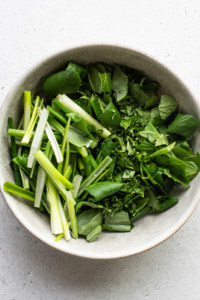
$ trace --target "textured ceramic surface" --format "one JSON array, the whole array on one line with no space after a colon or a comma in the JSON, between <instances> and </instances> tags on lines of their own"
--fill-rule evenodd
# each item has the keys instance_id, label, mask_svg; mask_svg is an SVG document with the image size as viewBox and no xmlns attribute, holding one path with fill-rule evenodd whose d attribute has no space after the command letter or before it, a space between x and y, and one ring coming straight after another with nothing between
<instances>
[{"instance_id":1,"label":"textured ceramic surface","mask_svg":"<svg viewBox=\"0 0 200 300\"><path fill-rule=\"evenodd\" d=\"M0 187L7 204L18 220L33 234L44 242L51 246L64 252L83 257L105 259L122 257L136 254L152 248L167 239L183 225L192 213L199 201L199 175L193 180L190 189L178 193L179 203L168 211L156 216L147 216L135 223L134 229L129 233L103 233L95 243L87 243L84 239L72 240L68 243L63 240L55 242L55 237L51 234L49 224L49 219L21 199L18 200L14 197L3 192L2 188L5 181L13 181L13 175L9 165L10 158L8 150L7 127L6 125L8 116L12 116L17 124L23 106L22 97L23 90L34 90L38 84L42 76L53 72L66 66L68 61L74 61L81 64L86 64L96 62L116 63L129 66L144 71L146 75L152 78L160 83L164 92L175 97L179 103L181 110L200 118L200 106L198 102L181 82L166 68L154 60L146 56L131 49L127 49L113 46L99 45L83 47L67 50L54 56L39 64L29 72L23 76L21 80L14 86L8 95L1 110L0 129L0 143L1 147L0 158ZM195 152L200 150L200 135L196 135L193 141L193 145Z\"/></svg>"}]
</instances>

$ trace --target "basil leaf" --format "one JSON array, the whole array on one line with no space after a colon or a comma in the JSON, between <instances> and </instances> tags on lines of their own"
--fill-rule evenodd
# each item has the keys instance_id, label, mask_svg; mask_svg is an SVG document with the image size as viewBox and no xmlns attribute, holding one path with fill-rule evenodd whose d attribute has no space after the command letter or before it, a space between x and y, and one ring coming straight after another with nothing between
<instances>
[{"instance_id":1,"label":"basil leaf","mask_svg":"<svg viewBox=\"0 0 200 300\"><path fill-rule=\"evenodd\" d=\"M177 109L178 105L178 102L173 98L167 95L163 95L162 94L160 103L158 107L159 109L161 119L165 120L166 118L170 116L172 112L173 112Z\"/></svg>"},{"instance_id":2,"label":"basil leaf","mask_svg":"<svg viewBox=\"0 0 200 300\"><path fill-rule=\"evenodd\" d=\"M200 128L200 121L197 120L197 119L190 115L180 114L178 114L174 120L169 126L167 130L168 133L173 133L181 135L188 139L189 138L193 135L198 128Z\"/></svg>"},{"instance_id":3,"label":"basil leaf","mask_svg":"<svg viewBox=\"0 0 200 300\"><path fill-rule=\"evenodd\" d=\"M94 201L96 202L101 200L105 198L114 194L120 190L123 185L123 183L117 182L113 182L106 181L102 182L98 182L91 185L86 188L85 191L86 191L91 195L94 197Z\"/></svg>"},{"instance_id":4,"label":"basil leaf","mask_svg":"<svg viewBox=\"0 0 200 300\"><path fill-rule=\"evenodd\" d=\"M112 77L112 88L115 92L116 94L116 98L117 102L122 100L127 95L128 91L128 79L124 72L122 71L121 71L120 67L116 66Z\"/></svg>"}]
</instances>

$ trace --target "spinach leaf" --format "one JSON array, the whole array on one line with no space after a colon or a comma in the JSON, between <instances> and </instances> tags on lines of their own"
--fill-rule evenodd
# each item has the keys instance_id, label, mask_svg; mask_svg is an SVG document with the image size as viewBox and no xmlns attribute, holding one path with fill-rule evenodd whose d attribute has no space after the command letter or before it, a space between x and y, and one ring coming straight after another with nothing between
<instances>
[{"instance_id":1,"label":"spinach leaf","mask_svg":"<svg viewBox=\"0 0 200 300\"><path fill-rule=\"evenodd\" d=\"M152 144L148 142L145 141L140 144L135 144L135 148L141 151L151 152L155 151L156 147Z\"/></svg>"},{"instance_id":2,"label":"spinach leaf","mask_svg":"<svg viewBox=\"0 0 200 300\"><path fill-rule=\"evenodd\" d=\"M77 219L78 233L86 236L91 232L98 226L102 224L102 211L100 210L94 209L90 209L83 212L79 215L78 214Z\"/></svg>"},{"instance_id":3,"label":"spinach leaf","mask_svg":"<svg viewBox=\"0 0 200 300\"><path fill-rule=\"evenodd\" d=\"M94 111L97 118L104 112L106 105L97 95L92 95L91 100L90 98L90 103Z\"/></svg>"},{"instance_id":4,"label":"spinach leaf","mask_svg":"<svg viewBox=\"0 0 200 300\"><path fill-rule=\"evenodd\" d=\"M180 146L174 147L173 152L177 158L182 159L180 160L186 161L194 159L194 155L191 149L191 148L188 147L186 150L182 145Z\"/></svg>"},{"instance_id":5,"label":"spinach leaf","mask_svg":"<svg viewBox=\"0 0 200 300\"><path fill-rule=\"evenodd\" d=\"M91 195L94 197L94 201L97 202L105 198L114 194L120 190L123 185L123 183L117 182L113 182L105 181L103 182L98 182L91 185L86 188L85 191L86 191Z\"/></svg>"},{"instance_id":6,"label":"spinach leaf","mask_svg":"<svg viewBox=\"0 0 200 300\"><path fill-rule=\"evenodd\" d=\"M136 84L133 80L130 85L130 91L132 95L138 102L141 106L147 105L146 106L147 109L149 104L149 108L150 106L154 105L155 102L157 102L157 98L152 97L152 99L150 99L143 89L139 86L141 85L137 83Z\"/></svg>"},{"instance_id":7,"label":"spinach leaf","mask_svg":"<svg viewBox=\"0 0 200 300\"><path fill-rule=\"evenodd\" d=\"M71 71L71 70L77 73L79 73L80 77L83 78L88 74L86 73L88 73L86 68L75 63L71 62L70 61L66 70Z\"/></svg>"},{"instance_id":8,"label":"spinach leaf","mask_svg":"<svg viewBox=\"0 0 200 300\"><path fill-rule=\"evenodd\" d=\"M175 142L171 144L158 150L149 156L149 158L151 158L161 155L166 154L172 150L175 146L176 142Z\"/></svg>"},{"instance_id":9,"label":"spinach leaf","mask_svg":"<svg viewBox=\"0 0 200 300\"><path fill-rule=\"evenodd\" d=\"M110 156L111 153L114 148L116 147L117 143L118 142L113 142L111 139L107 138L107 139L103 141L101 145L100 152L102 153L103 157Z\"/></svg>"},{"instance_id":10,"label":"spinach leaf","mask_svg":"<svg viewBox=\"0 0 200 300\"><path fill-rule=\"evenodd\" d=\"M169 126L167 130L168 133L173 133L184 136L185 138L189 139L195 132L199 127L200 129L200 121L197 120L197 119L190 115L182 114L179 113L174 120Z\"/></svg>"},{"instance_id":11,"label":"spinach leaf","mask_svg":"<svg viewBox=\"0 0 200 300\"><path fill-rule=\"evenodd\" d=\"M99 225L97 226L86 236L86 240L89 242L92 242L97 239L97 237L101 234L102 230L102 226Z\"/></svg>"},{"instance_id":12,"label":"spinach leaf","mask_svg":"<svg viewBox=\"0 0 200 300\"><path fill-rule=\"evenodd\" d=\"M103 225L103 228L108 230L111 231L117 231L122 232L127 231L128 233L131 229L131 224L128 213L124 211L123 211L115 213L112 217L111 215L106 215L105 217L105 221Z\"/></svg>"},{"instance_id":13,"label":"spinach leaf","mask_svg":"<svg viewBox=\"0 0 200 300\"><path fill-rule=\"evenodd\" d=\"M74 68L68 67L65 71L61 71L57 73L55 73L49 76L44 80L43 84L43 88L47 95L52 96L56 96L59 94L68 94L77 93L79 90L81 81L79 73Z\"/></svg>"},{"instance_id":14,"label":"spinach leaf","mask_svg":"<svg viewBox=\"0 0 200 300\"><path fill-rule=\"evenodd\" d=\"M116 66L112 77L112 88L115 92L116 94L116 98L117 102L122 100L127 95L128 91L128 79L124 72L122 71L121 70L119 66Z\"/></svg>"},{"instance_id":15,"label":"spinach leaf","mask_svg":"<svg viewBox=\"0 0 200 300\"><path fill-rule=\"evenodd\" d=\"M110 102L105 108L104 112L100 115L99 114L98 118L105 127L117 128L119 125L121 121L120 113L118 111L112 102Z\"/></svg>"},{"instance_id":16,"label":"spinach leaf","mask_svg":"<svg viewBox=\"0 0 200 300\"><path fill-rule=\"evenodd\" d=\"M163 95L162 94L160 103L158 107L159 109L161 119L165 120L166 118L170 116L172 112L173 112L177 109L178 105L178 102L173 98L167 95Z\"/></svg>"},{"instance_id":17,"label":"spinach leaf","mask_svg":"<svg viewBox=\"0 0 200 300\"><path fill-rule=\"evenodd\" d=\"M158 100L158 96L154 95L153 94L150 98L149 96L149 99L145 106L145 108L149 108L157 104Z\"/></svg>"},{"instance_id":18,"label":"spinach leaf","mask_svg":"<svg viewBox=\"0 0 200 300\"><path fill-rule=\"evenodd\" d=\"M101 84L101 80L100 73L95 67L91 66L90 66L88 70L89 80L91 86L93 91L94 91L100 94L102 91Z\"/></svg>"},{"instance_id":19,"label":"spinach leaf","mask_svg":"<svg viewBox=\"0 0 200 300\"><path fill-rule=\"evenodd\" d=\"M120 125L121 127L125 129L125 130L129 128L132 122L133 118L131 117L129 117L129 118L121 120Z\"/></svg>"},{"instance_id":20,"label":"spinach leaf","mask_svg":"<svg viewBox=\"0 0 200 300\"><path fill-rule=\"evenodd\" d=\"M157 208L156 209L155 208L153 212L155 213L156 212L160 212L168 209L174 205L177 204L178 200L179 199L175 199L173 196L169 195L167 196L165 196L161 198L162 200L163 201L159 201L157 204Z\"/></svg>"},{"instance_id":21,"label":"spinach leaf","mask_svg":"<svg viewBox=\"0 0 200 300\"><path fill-rule=\"evenodd\" d=\"M157 140L155 144L156 146L167 145L168 145L168 140L166 135L162 134L161 134Z\"/></svg>"},{"instance_id":22,"label":"spinach leaf","mask_svg":"<svg viewBox=\"0 0 200 300\"><path fill-rule=\"evenodd\" d=\"M88 70L89 74L89 81L91 86L93 90L94 91L100 94L103 92L110 92L112 88L111 74L109 73L100 73L95 67L91 66L90 66Z\"/></svg>"},{"instance_id":23,"label":"spinach leaf","mask_svg":"<svg viewBox=\"0 0 200 300\"><path fill-rule=\"evenodd\" d=\"M169 170L170 169L164 168L159 167L159 169L163 174L172 179L173 179L173 181L177 182L184 186L189 187L189 185L182 181L177 177L176 176L171 174Z\"/></svg>"},{"instance_id":24,"label":"spinach leaf","mask_svg":"<svg viewBox=\"0 0 200 300\"><path fill-rule=\"evenodd\" d=\"M101 84L101 89L103 93L110 92L111 92L112 87L111 74L109 73L102 73L100 74Z\"/></svg>"},{"instance_id":25,"label":"spinach leaf","mask_svg":"<svg viewBox=\"0 0 200 300\"><path fill-rule=\"evenodd\" d=\"M164 167L169 168L171 173L174 175L178 176L182 176L185 180L185 174L187 166L187 163L175 157L161 155L154 158L157 164Z\"/></svg>"},{"instance_id":26,"label":"spinach leaf","mask_svg":"<svg viewBox=\"0 0 200 300\"><path fill-rule=\"evenodd\" d=\"M148 139L150 143L151 142L152 143L156 141L160 136L159 132L157 130L153 125L150 121L144 129L144 131L140 131L139 134L144 137Z\"/></svg>"},{"instance_id":27,"label":"spinach leaf","mask_svg":"<svg viewBox=\"0 0 200 300\"><path fill-rule=\"evenodd\" d=\"M194 163L196 162L190 161L185 162L187 163L186 172L186 176L188 177L188 181L192 180L197 174L198 172L198 166Z\"/></svg>"}]
</instances>

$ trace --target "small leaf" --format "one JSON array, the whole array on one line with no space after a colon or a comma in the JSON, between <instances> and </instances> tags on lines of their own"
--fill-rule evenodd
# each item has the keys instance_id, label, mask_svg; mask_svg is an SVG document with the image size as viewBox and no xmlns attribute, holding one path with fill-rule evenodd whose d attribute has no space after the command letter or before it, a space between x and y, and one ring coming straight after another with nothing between
<instances>
[{"instance_id":1,"label":"small leaf","mask_svg":"<svg viewBox=\"0 0 200 300\"><path fill-rule=\"evenodd\" d=\"M91 185L84 190L88 192L88 193L94 197L95 202L98 201L99 201L118 192L123 185L123 183L117 182L103 181L105 182L98 182Z\"/></svg>"},{"instance_id":2,"label":"small leaf","mask_svg":"<svg viewBox=\"0 0 200 300\"><path fill-rule=\"evenodd\" d=\"M200 126L200 121L197 120L197 119L190 115L180 114L178 114L174 120L169 126L167 130L168 133L172 133L181 135L185 137L186 138L190 138Z\"/></svg>"},{"instance_id":3,"label":"small leaf","mask_svg":"<svg viewBox=\"0 0 200 300\"><path fill-rule=\"evenodd\" d=\"M105 218L105 223L102 227L110 231L128 232L131 230L131 224L128 213L124 211L123 211L115 213L112 217L111 215L106 215Z\"/></svg>"},{"instance_id":4,"label":"small leaf","mask_svg":"<svg viewBox=\"0 0 200 300\"><path fill-rule=\"evenodd\" d=\"M140 131L139 134L144 137L148 139L151 143L155 142L160 136L159 132L157 130L150 121L145 128L145 130L144 131Z\"/></svg>"},{"instance_id":5,"label":"small leaf","mask_svg":"<svg viewBox=\"0 0 200 300\"><path fill-rule=\"evenodd\" d=\"M87 236L88 234L94 230L97 226L102 224L102 211L95 209L90 209L83 212L79 215L77 216L77 220L78 232L79 234Z\"/></svg>"},{"instance_id":6,"label":"small leaf","mask_svg":"<svg viewBox=\"0 0 200 300\"><path fill-rule=\"evenodd\" d=\"M176 142L175 142L171 144L166 147L160 149L155 152L148 157L152 158L153 158L153 157L161 155L166 154L172 150L175 146Z\"/></svg>"},{"instance_id":7,"label":"small leaf","mask_svg":"<svg viewBox=\"0 0 200 300\"><path fill-rule=\"evenodd\" d=\"M128 89L128 79L124 72L117 66L116 65L112 78L112 89L115 91L116 95L117 102L121 100L127 95Z\"/></svg>"},{"instance_id":8,"label":"small leaf","mask_svg":"<svg viewBox=\"0 0 200 300\"><path fill-rule=\"evenodd\" d=\"M120 113L118 111L112 102L110 102L105 108L104 112L100 115L99 115L98 119L101 121L102 125L106 127L117 128L119 125L121 121Z\"/></svg>"},{"instance_id":9,"label":"small leaf","mask_svg":"<svg viewBox=\"0 0 200 300\"><path fill-rule=\"evenodd\" d=\"M163 95L162 94L161 99L158 109L159 108L160 115L161 119L165 120L167 117L171 115L171 113L175 111L176 110L178 106L178 102L173 98L167 95Z\"/></svg>"},{"instance_id":10,"label":"small leaf","mask_svg":"<svg viewBox=\"0 0 200 300\"><path fill-rule=\"evenodd\" d=\"M43 88L46 93L51 96L56 96L59 94L68 94L75 93L79 91L80 83L81 82L79 73L76 72L72 69L70 70L61 71L59 72L51 75L47 77L43 83Z\"/></svg>"},{"instance_id":11,"label":"small leaf","mask_svg":"<svg viewBox=\"0 0 200 300\"><path fill-rule=\"evenodd\" d=\"M86 238L88 242L92 242L97 239L97 238L100 234L102 231L102 226L99 225L93 229L86 237Z\"/></svg>"}]
</instances>

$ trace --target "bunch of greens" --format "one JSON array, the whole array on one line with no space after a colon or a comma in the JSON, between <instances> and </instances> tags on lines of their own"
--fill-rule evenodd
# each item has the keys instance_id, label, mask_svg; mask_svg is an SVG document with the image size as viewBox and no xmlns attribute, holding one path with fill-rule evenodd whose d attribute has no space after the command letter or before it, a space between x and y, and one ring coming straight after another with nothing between
<instances>
[{"instance_id":1,"label":"bunch of greens","mask_svg":"<svg viewBox=\"0 0 200 300\"><path fill-rule=\"evenodd\" d=\"M127 232L131 230L135 221L147 214L153 214L166 210L178 202L171 194L172 187L177 184L187 188L191 179L195 177L200 169L200 153L194 155L189 143L192 136L200 126L200 122L194 117L179 112L177 102L173 97L161 94L159 84L146 78L143 73L124 66L110 66L100 63L84 67L70 62L65 70L51 75L43 80L43 97L33 97L29 91L24 91L24 112L17 129L14 129L13 120L9 118L9 125L8 134L11 138L11 164L14 170L16 185L7 181L4 185L4 190L22 197L33 202L35 207L46 213L50 214L51 230L53 234L57 235L57 240L63 237L68 240L72 237L85 236L88 242L95 240L102 230Z\"/></svg>"}]
</instances>

